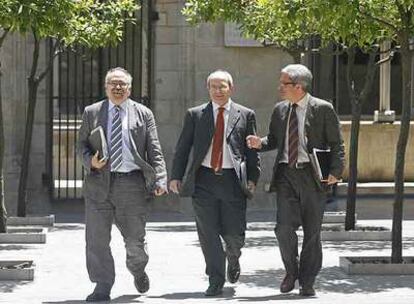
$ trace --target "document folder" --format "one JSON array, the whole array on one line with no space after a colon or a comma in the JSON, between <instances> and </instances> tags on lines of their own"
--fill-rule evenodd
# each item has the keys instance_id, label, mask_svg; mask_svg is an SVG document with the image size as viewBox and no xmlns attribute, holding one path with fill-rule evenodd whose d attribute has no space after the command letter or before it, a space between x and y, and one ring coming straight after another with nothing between
<instances>
[{"instance_id":1,"label":"document folder","mask_svg":"<svg viewBox=\"0 0 414 304\"><path fill-rule=\"evenodd\" d=\"M325 150L319 149L314 148L312 152L312 153L309 154L309 159L310 157L311 164L318 178L323 182L325 182L328 178L330 171L331 154L329 149Z\"/></svg>"},{"instance_id":2,"label":"document folder","mask_svg":"<svg viewBox=\"0 0 414 304\"><path fill-rule=\"evenodd\" d=\"M99 151L98 159L101 160L106 160L109 158L109 154L106 140L104 131L102 127L103 126L98 126L98 127L92 130L91 133L88 138L89 144L94 154L98 151Z\"/></svg>"}]
</instances>

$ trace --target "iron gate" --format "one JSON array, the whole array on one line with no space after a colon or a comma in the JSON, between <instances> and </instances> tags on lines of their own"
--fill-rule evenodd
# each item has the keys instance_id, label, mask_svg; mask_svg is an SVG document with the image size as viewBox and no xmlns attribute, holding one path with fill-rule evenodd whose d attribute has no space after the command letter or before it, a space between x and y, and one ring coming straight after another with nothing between
<instances>
[{"instance_id":1,"label":"iron gate","mask_svg":"<svg viewBox=\"0 0 414 304\"><path fill-rule=\"evenodd\" d=\"M141 8L136 14L136 23L124 26L124 40L115 48L103 48L93 51L83 48L79 48L74 51L68 51L59 55L54 64L53 70L50 76L49 90L50 102L49 114L50 119L49 156L49 185L51 192L51 197L56 200L78 199L82 197L82 191L83 171L81 162L77 159L75 145L83 111L86 106L105 97L104 88L104 78L106 73L110 68L118 66L123 67L129 71L133 78L131 98L150 106L151 88L150 84L151 76L151 15L152 11L151 0L138 0Z\"/></svg>"}]
</instances>

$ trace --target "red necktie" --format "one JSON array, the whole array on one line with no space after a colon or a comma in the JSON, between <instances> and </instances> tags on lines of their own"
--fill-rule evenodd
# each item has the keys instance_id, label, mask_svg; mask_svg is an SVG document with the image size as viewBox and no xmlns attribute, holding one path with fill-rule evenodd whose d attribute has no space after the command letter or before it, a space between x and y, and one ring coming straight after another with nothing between
<instances>
[{"instance_id":1,"label":"red necktie","mask_svg":"<svg viewBox=\"0 0 414 304\"><path fill-rule=\"evenodd\" d=\"M224 112L225 108L223 107L219 107L216 122L215 131L213 139L213 144L212 151L211 160L210 164L212 169L216 172L220 171L222 169L223 155L223 150L224 128Z\"/></svg>"},{"instance_id":2,"label":"red necktie","mask_svg":"<svg viewBox=\"0 0 414 304\"><path fill-rule=\"evenodd\" d=\"M296 163L298 159L298 146L299 142L298 125L297 115L296 112L297 104L293 104L290 116L289 123L289 128L288 149L288 166L293 167Z\"/></svg>"}]
</instances>

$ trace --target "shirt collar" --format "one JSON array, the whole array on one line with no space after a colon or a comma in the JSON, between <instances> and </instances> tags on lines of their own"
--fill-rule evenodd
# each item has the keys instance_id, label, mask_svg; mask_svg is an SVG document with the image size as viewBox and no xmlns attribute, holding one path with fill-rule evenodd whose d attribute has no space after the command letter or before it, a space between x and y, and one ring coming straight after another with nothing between
<instances>
[{"instance_id":1,"label":"shirt collar","mask_svg":"<svg viewBox=\"0 0 414 304\"><path fill-rule=\"evenodd\" d=\"M306 93L302 99L298 102L297 101L297 106L301 109L306 109L308 103L309 97L309 93Z\"/></svg>"},{"instance_id":2,"label":"shirt collar","mask_svg":"<svg viewBox=\"0 0 414 304\"><path fill-rule=\"evenodd\" d=\"M112 109L116 106L109 98L108 101L108 107L109 105L108 110L109 112L113 110ZM119 105L119 106L122 110L126 111L127 103L128 99L126 100Z\"/></svg>"},{"instance_id":3,"label":"shirt collar","mask_svg":"<svg viewBox=\"0 0 414 304\"><path fill-rule=\"evenodd\" d=\"M232 101L230 97L228 101L224 106L219 106L219 105L212 101L213 109L214 112L219 111L217 110L221 107L223 107L226 109L224 110L230 111Z\"/></svg>"}]
</instances>

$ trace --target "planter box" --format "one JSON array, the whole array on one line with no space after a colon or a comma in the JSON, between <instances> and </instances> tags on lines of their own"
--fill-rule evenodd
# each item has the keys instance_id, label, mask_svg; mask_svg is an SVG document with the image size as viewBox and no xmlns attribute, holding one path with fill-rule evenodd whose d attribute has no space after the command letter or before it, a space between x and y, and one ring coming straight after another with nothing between
<instances>
[{"instance_id":1,"label":"planter box","mask_svg":"<svg viewBox=\"0 0 414 304\"><path fill-rule=\"evenodd\" d=\"M7 225L10 226L21 226L25 225L34 226L53 226L55 222L55 216L53 215L50 215L46 216L38 216L18 217L8 217L7 220Z\"/></svg>"},{"instance_id":2,"label":"planter box","mask_svg":"<svg viewBox=\"0 0 414 304\"><path fill-rule=\"evenodd\" d=\"M366 231L360 230L362 231L355 230L347 231L343 230L333 231L321 230L321 240L324 241L390 241L392 237L391 231L387 230L377 231Z\"/></svg>"},{"instance_id":3,"label":"planter box","mask_svg":"<svg viewBox=\"0 0 414 304\"><path fill-rule=\"evenodd\" d=\"M0 243L46 243L46 229L44 228L15 227L9 227L6 233L0 233Z\"/></svg>"},{"instance_id":4,"label":"planter box","mask_svg":"<svg viewBox=\"0 0 414 304\"><path fill-rule=\"evenodd\" d=\"M390 264L391 257L365 256L354 256L352 257L340 257L339 259L340 267L344 269L347 274L357 274L380 275L414 275L414 257L412 256L403 258L403 264Z\"/></svg>"},{"instance_id":5,"label":"planter box","mask_svg":"<svg viewBox=\"0 0 414 304\"><path fill-rule=\"evenodd\" d=\"M323 223L341 223L341 224L345 223L345 219L346 213L342 211L335 212L327 211L325 213L324 211ZM357 219L357 214L355 214L355 222Z\"/></svg>"},{"instance_id":6,"label":"planter box","mask_svg":"<svg viewBox=\"0 0 414 304\"><path fill-rule=\"evenodd\" d=\"M18 261L14 260L8 261L0 261L0 280L33 280L34 276L34 268L33 261L29 260L22 260Z\"/></svg>"}]
</instances>

